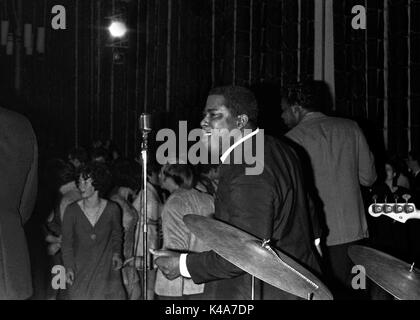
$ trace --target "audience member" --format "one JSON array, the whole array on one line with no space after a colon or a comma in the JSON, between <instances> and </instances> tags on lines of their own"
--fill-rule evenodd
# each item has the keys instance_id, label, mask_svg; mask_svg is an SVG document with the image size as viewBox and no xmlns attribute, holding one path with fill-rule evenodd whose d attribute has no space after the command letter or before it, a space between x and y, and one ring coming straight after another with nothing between
<instances>
[{"instance_id":1,"label":"audience member","mask_svg":"<svg viewBox=\"0 0 420 320\"><path fill-rule=\"evenodd\" d=\"M104 199L107 188L111 181L111 175L105 165L98 163L92 163L81 168L78 178L78 185L83 199L68 206L65 211L62 227L63 238L62 243L62 252L68 286L67 294L69 299L86 300L126 299L121 274L122 261L121 256L123 238L121 220L121 213L118 205L113 202Z\"/></svg>"},{"instance_id":2,"label":"audience member","mask_svg":"<svg viewBox=\"0 0 420 320\"><path fill-rule=\"evenodd\" d=\"M135 243L135 234L138 218L138 212L132 204L137 191L140 187L141 181L141 173L140 168L134 161L124 160L120 160L115 163L113 172L114 188L111 192L110 199L118 204L122 211L122 223L124 231L124 240L123 251L125 262L122 270L125 287L130 300L139 300L141 296L141 287L140 278L135 263L134 245Z\"/></svg>"},{"instance_id":3,"label":"audience member","mask_svg":"<svg viewBox=\"0 0 420 320\"><path fill-rule=\"evenodd\" d=\"M148 176L147 177L147 220L148 230L147 245L148 249L159 249L161 246L162 238L161 229L162 231L161 222L162 200L158 185L159 184L158 171L161 167L151 162L147 167ZM134 200L133 204L137 211L140 217L140 222L136 234L138 237L136 240L137 247L136 256L141 258L136 263L137 268L141 268L144 257L143 246L143 211L142 211L144 191L140 190ZM148 289L147 296L148 301L154 299L154 288L156 277L156 271L153 267L153 258L147 249L148 259L147 273L148 282L147 287Z\"/></svg>"},{"instance_id":4,"label":"audience member","mask_svg":"<svg viewBox=\"0 0 420 320\"><path fill-rule=\"evenodd\" d=\"M189 231L183 221L184 216L190 214L209 216L214 213L214 202L212 196L198 191L192 188L194 180L193 171L189 165L183 164L171 164L163 167L160 176L161 186L169 192L170 196L164 206L162 212L163 246L163 250L171 250L181 252L201 252L209 250L196 236ZM196 299L203 298L204 284L198 285L194 283L192 279L181 277L171 281L164 276L161 270L158 270L155 289L156 293L160 299Z\"/></svg>"}]
</instances>

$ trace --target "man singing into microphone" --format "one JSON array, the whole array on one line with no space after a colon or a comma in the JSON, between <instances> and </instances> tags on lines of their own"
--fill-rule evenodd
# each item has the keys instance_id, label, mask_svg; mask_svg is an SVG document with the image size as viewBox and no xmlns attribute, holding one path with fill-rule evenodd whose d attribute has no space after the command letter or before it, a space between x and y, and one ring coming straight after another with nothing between
<instances>
[{"instance_id":1,"label":"man singing into microphone","mask_svg":"<svg viewBox=\"0 0 420 320\"><path fill-rule=\"evenodd\" d=\"M254 135L263 133L255 126L258 113L257 103L253 93L247 89L240 87L222 87L211 90L208 97L201 126L203 130L203 141L212 153L222 154L219 183L215 203L215 218L262 239L271 239L271 245L281 250L312 271L319 272L319 267L314 242L321 235L317 222L308 214L307 195L303 187L302 174L299 161L291 147L268 136L264 137L264 157L256 157L264 160L263 172L258 175L247 175L247 169L256 165L234 162L233 158L237 156L230 146L242 139L242 144L246 144L246 140L259 141ZM181 254L168 251L154 251L157 266L168 279L175 279L181 276L191 278L197 284L206 283L205 294L207 299L219 299L228 300L251 299L251 275L238 268L212 251L197 253ZM257 280L255 286L255 299L296 299L292 295ZM234 137L231 145L220 145L219 140L226 141L223 135Z\"/></svg>"}]
</instances>

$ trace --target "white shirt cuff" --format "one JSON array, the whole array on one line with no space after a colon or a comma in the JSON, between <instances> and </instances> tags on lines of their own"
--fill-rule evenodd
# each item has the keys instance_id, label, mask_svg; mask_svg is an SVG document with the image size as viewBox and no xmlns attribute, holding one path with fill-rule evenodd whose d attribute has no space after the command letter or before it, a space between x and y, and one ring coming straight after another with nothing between
<instances>
[{"instance_id":1,"label":"white shirt cuff","mask_svg":"<svg viewBox=\"0 0 420 320\"><path fill-rule=\"evenodd\" d=\"M315 245L318 246L320 245L321 241L321 239L319 238L315 240Z\"/></svg>"},{"instance_id":2,"label":"white shirt cuff","mask_svg":"<svg viewBox=\"0 0 420 320\"><path fill-rule=\"evenodd\" d=\"M187 254L181 254L180 256L179 265L180 269L180 273L183 277L187 278L191 278L191 276L188 270L186 262L187 256Z\"/></svg>"}]
</instances>

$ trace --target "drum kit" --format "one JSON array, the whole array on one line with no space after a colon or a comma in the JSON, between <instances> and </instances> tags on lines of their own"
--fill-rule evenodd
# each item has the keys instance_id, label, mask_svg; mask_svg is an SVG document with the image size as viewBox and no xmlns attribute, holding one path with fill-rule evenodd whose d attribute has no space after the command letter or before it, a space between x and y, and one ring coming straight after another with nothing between
<instances>
[{"instance_id":1,"label":"drum kit","mask_svg":"<svg viewBox=\"0 0 420 320\"><path fill-rule=\"evenodd\" d=\"M304 299L311 300L332 300L333 296L329 290L316 276L293 259L276 248L271 247L268 240L260 239L221 221L206 217L195 215L188 215L184 217L184 222L189 229L210 248L223 258L252 276L252 300L255 296L254 291L255 277L279 289ZM367 276L373 281L396 298L400 300L420 300L420 272L412 266L384 253L367 247L353 246L349 248L349 255L355 264L363 266Z\"/></svg>"},{"instance_id":2,"label":"drum kit","mask_svg":"<svg viewBox=\"0 0 420 320\"><path fill-rule=\"evenodd\" d=\"M269 242L257 238L247 233L225 223L211 218L195 215L188 215L184 217L184 222L189 229L210 248L226 260L255 277L275 287L299 297L310 300L332 300L332 295L328 289L318 278L295 261L275 248L270 247Z\"/></svg>"}]
</instances>

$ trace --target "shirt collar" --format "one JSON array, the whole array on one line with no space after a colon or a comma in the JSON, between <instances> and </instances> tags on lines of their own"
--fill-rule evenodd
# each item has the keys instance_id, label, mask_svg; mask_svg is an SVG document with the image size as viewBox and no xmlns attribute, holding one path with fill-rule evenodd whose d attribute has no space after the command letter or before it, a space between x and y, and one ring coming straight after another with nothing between
<instances>
[{"instance_id":1,"label":"shirt collar","mask_svg":"<svg viewBox=\"0 0 420 320\"><path fill-rule=\"evenodd\" d=\"M249 134L246 135L232 145L229 149L225 151L220 159L222 163L223 163L232 151L241 144L259 133L260 129L258 127L257 129Z\"/></svg>"},{"instance_id":2,"label":"shirt collar","mask_svg":"<svg viewBox=\"0 0 420 320\"><path fill-rule=\"evenodd\" d=\"M326 117L325 116L323 113L319 112L309 112L306 114L305 115L301 121L301 122L305 122L310 120L315 119L322 117Z\"/></svg>"}]
</instances>

